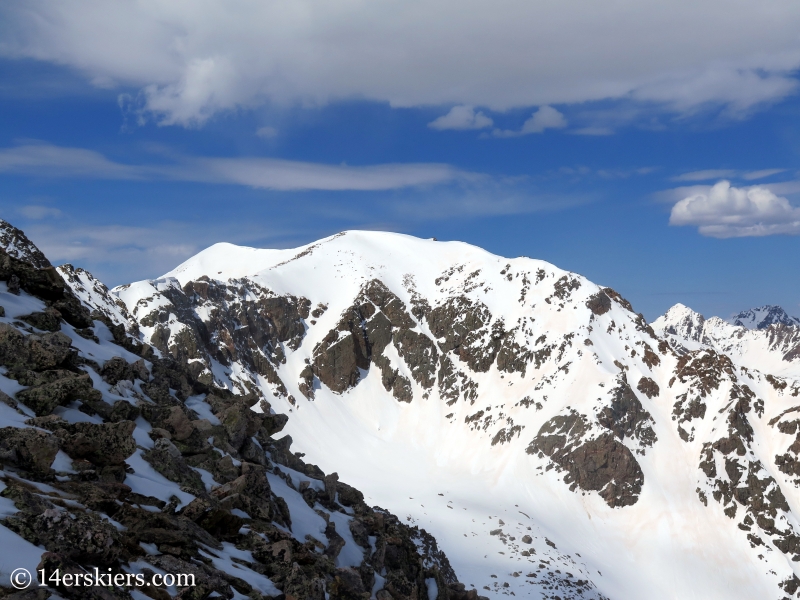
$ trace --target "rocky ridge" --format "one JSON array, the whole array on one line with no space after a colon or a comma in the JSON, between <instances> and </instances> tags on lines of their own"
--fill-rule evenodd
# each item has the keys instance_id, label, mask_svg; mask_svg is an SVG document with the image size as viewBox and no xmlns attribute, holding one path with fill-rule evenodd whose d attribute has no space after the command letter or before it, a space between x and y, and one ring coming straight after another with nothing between
<instances>
[{"instance_id":1,"label":"rocky ridge","mask_svg":"<svg viewBox=\"0 0 800 600\"><path fill-rule=\"evenodd\" d=\"M14 553L5 555L0 577L0 597L26 598L204 598L357 599L476 599L481 596L459 583L443 551L425 530L405 524L387 510L366 505L362 493L291 452L291 436L276 438L288 422L286 415L276 413L262 394L220 387L196 361L244 361L258 373L259 365L279 363L283 346L290 347L304 330L299 320L309 312L301 300L292 303L265 293L237 301L234 290L211 290L212 297L231 299L232 307L265 333L258 348L236 347L244 339L233 335L227 352L211 353L208 343L195 349L146 343L127 307L87 272L67 265L55 270L22 232L0 221L0 354L0 538ZM9 585L8 562L16 567L79 574L99 568L112 574L191 573L197 585L183 588L117 586L78 588L56 585L16 593ZM138 317L154 327L167 322L152 311ZM200 281L180 294L201 297L207 290ZM196 327L213 340L224 330ZM274 318L259 322L259 309Z\"/></svg>"}]
</instances>

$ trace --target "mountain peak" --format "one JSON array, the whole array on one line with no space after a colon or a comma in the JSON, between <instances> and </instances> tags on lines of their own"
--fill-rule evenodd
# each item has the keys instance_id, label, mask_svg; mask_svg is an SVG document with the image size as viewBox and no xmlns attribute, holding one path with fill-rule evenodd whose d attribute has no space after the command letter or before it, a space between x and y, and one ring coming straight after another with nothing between
<instances>
[{"instance_id":1,"label":"mountain peak","mask_svg":"<svg viewBox=\"0 0 800 600\"><path fill-rule=\"evenodd\" d=\"M8 255L16 259L29 264L37 269L44 269L50 267L50 263L43 253L32 243L22 231L0 218L0 249L4 250Z\"/></svg>"},{"instance_id":2,"label":"mountain peak","mask_svg":"<svg viewBox=\"0 0 800 600\"><path fill-rule=\"evenodd\" d=\"M684 339L699 342L702 338L703 326L706 320L704 316L681 303L677 303L670 308L667 312L652 323L653 329L661 335L668 333L679 336Z\"/></svg>"},{"instance_id":3,"label":"mountain peak","mask_svg":"<svg viewBox=\"0 0 800 600\"><path fill-rule=\"evenodd\" d=\"M740 312L731 318L730 321L733 325L742 326L748 329L767 329L770 325L779 324L793 326L800 326L800 318L789 316L782 307L774 305L766 305L758 308L755 308Z\"/></svg>"}]
</instances>

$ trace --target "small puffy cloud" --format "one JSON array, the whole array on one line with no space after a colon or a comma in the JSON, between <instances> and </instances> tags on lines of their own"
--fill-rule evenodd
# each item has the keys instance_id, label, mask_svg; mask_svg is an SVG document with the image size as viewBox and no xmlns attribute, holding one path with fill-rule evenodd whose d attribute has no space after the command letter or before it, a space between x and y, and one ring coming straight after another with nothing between
<instances>
[{"instance_id":1,"label":"small puffy cloud","mask_svg":"<svg viewBox=\"0 0 800 600\"><path fill-rule=\"evenodd\" d=\"M264 139L270 139L275 137L278 135L278 131L276 128L269 126L263 126L256 130L256 135Z\"/></svg>"},{"instance_id":2,"label":"small puffy cloud","mask_svg":"<svg viewBox=\"0 0 800 600\"><path fill-rule=\"evenodd\" d=\"M439 130L473 130L486 128L492 126L493 121L482 112L475 112L474 107L465 105L454 106L446 115L443 115L428 124L428 127Z\"/></svg>"},{"instance_id":3,"label":"small puffy cloud","mask_svg":"<svg viewBox=\"0 0 800 600\"><path fill-rule=\"evenodd\" d=\"M778 196L766 187L758 186L747 188L732 187L728 181L720 181L704 193L698 193L685 197L673 206L670 217L669 225L684 226L696 226L702 235L719 238L762 236L781 234L800 235L800 208L793 207L786 198Z\"/></svg>"},{"instance_id":4,"label":"small puffy cloud","mask_svg":"<svg viewBox=\"0 0 800 600\"><path fill-rule=\"evenodd\" d=\"M17 209L17 212L22 216L34 220L40 220L50 218L59 218L63 213L57 208L38 205L27 205Z\"/></svg>"},{"instance_id":5,"label":"small puffy cloud","mask_svg":"<svg viewBox=\"0 0 800 600\"><path fill-rule=\"evenodd\" d=\"M517 131L496 129L491 133L496 137L517 137L525 135L544 132L547 129L557 129L566 127L567 121L563 114L549 105L544 105L534 112L530 118L525 121L521 129Z\"/></svg>"}]
</instances>

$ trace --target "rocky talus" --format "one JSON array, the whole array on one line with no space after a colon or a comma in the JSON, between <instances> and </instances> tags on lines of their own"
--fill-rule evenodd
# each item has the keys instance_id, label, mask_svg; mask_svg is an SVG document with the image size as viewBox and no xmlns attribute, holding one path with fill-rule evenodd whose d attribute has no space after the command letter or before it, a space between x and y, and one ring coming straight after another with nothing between
<instances>
[{"instance_id":1,"label":"rocky talus","mask_svg":"<svg viewBox=\"0 0 800 600\"><path fill-rule=\"evenodd\" d=\"M223 286L200 280L179 290L165 290L185 323L183 337L155 334L148 345L139 338L139 322L166 331L171 315L158 310L132 316L87 272L67 266L56 271L21 231L2 223L0 257L0 371L6 392L0 392L0 532L3 540L38 557L35 567L75 574L99 568L108 573L183 573L195 575L194 587L37 587L25 592L0 587L0 597L43 600L53 598L110 600L149 597L155 600L222 598L302 600L477 600L481 596L458 582L447 558L426 530L406 525L388 511L367 505L361 492L292 452L290 436L279 437L288 417L276 413L262 396L245 389L234 391L217 386L208 369L213 360L225 365L240 360L281 390L273 365L283 360L283 347L297 345L304 334L303 320L318 309L301 298L276 297L262 289L248 297L233 283ZM393 343L395 332L414 330L407 314L379 289L368 300L387 320L376 325L363 359L378 362L380 343ZM225 304L229 312L212 314L207 322L191 317L191 304L207 297ZM316 380L328 377L321 361L310 366L309 394ZM343 366L331 380L347 385L354 374ZM403 398L403 383L389 373L387 385ZM13 551L5 556L0 572L12 566ZM86 292L80 298L61 275Z\"/></svg>"}]
</instances>

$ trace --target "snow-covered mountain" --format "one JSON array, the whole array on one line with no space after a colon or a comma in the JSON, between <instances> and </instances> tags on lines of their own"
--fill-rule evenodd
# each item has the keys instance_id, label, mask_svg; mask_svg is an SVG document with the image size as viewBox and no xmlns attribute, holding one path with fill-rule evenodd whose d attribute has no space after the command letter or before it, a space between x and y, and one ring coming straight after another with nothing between
<instances>
[{"instance_id":1,"label":"snow-covered mountain","mask_svg":"<svg viewBox=\"0 0 800 600\"><path fill-rule=\"evenodd\" d=\"M766 329L773 325L779 325L800 326L800 318L791 316L780 306L766 305L761 307L747 310L739 313L730 319L731 324L742 326L748 329Z\"/></svg>"},{"instance_id":2,"label":"snow-covered mountain","mask_svg":"<svg viewBox=\"0 0 800 600\"><path fill-rule=\"evenodd\" d=\"M56 270L21 231L0 220L0 597L12 600L152 600L217 598L259 600L432 600L479 600L485 597L459 583L446 557L428 533L381 508L367 506L360 491L291 452L289 437L276 438L288 420L257 394L238 394L197 378L187 364L145 345L125 306L89 273L66 264Z\"/></svg>"},{"instance_id":3,"label":"snow-covered mountain","mask_svg":"<svg viewBox=\"0 0 800 600\"><path fill-rule=\"evenodd\" d=\"M676 304L651 324L656 333L668 341L674 350L679 353L710 348L726 355L737 364L769 374L795 378L800 377L800 326L780 321L763 327L753 328L738 324L732 324L718 317L706 318L682 304ZM743 312L738 316L766 314L761 308ZM774 310L769 313L773 316L780 313ZM749 317L748 324L758 320Z\"/></svg>"},{"instance_id":4,"label":"snow-covered mountain","mask_svg":"<svg viewBox=\"0 0 800 600\"><path fill-rule=\"evenodd\" d=\"M217 243L162 277L113 289L106 314L116 313L119 326L183 365L200 382L262 397L279 413L289 416L285 430L307 459L363 490L367 503L382 506L434 534L462 582L489 597L651 599L673 598L738 599L798 597L800 561L798 396L800 392L796 328L782 324L754 332L677 307L650 327L619 293L538 260L500 258L468 244L418 239L398 234L352 231L292 250L264 250Z\"/></svg>"}]
</instances>

